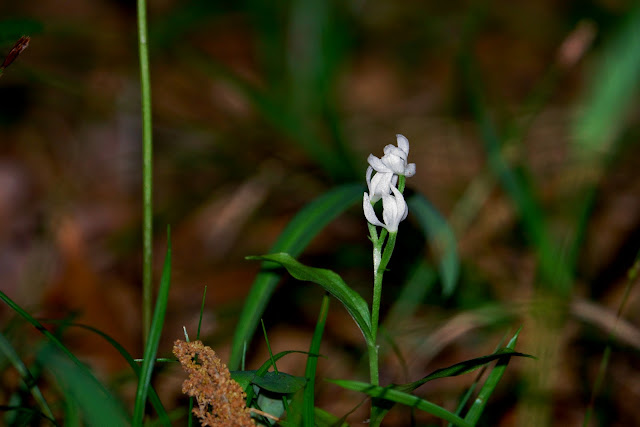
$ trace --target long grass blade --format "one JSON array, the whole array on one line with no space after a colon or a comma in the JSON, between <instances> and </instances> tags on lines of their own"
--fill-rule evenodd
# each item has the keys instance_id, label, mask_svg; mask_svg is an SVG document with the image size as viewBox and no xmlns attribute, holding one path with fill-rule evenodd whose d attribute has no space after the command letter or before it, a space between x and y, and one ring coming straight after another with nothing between
<instances>
[{"instance_id":1,"label":"long grass blade","mask_svg":"<svg viewBox=\"0 0 640 427\"><path fill-rule=\"evenodd\" d=\"M57 337L50 332L37 320L19 306L4 293L0 290L0 299L19 315L25 319L44 335L51 343L55 347L67 356L86 374L93 377L93 375L87 366L80 361ZM108 393L107 389L101 385L104 393Z\"/></svg>"},{"instance_id":2,"label":"long grass blade","mask_svg":"<svg viewBox=\"0 0 640 427\"><path fill-rule=\"evenodd\" d=\"M134 372L137 378L139 379L141 370L140 366L125 348L109 335L95 328L88 325L73 323L67 323L66 321L52 320L48 319L43 321L43 323L50 323L54 324L59 323L64 323L66 327L76 327L87 330L100 336L112 345L124 358ZM150 386L149 391L149 400L159 416L158 423L166 427L171 427L171 420L154 388Z\"/></svg>"},{"instance_id":3,"label":"long grass blade","mask_svg":"<svg viewBox=\"0 0 640 427\"><path fill-rule=\"evenodd\" d=\"M382 399L412 407L431 414L450 422L457 426L464 427L469 427L473 425L440 406L411 394L396 390L390 387L382 387L363 382L344 380L327 380L330 382L338 385L346 389L362 392L374 398Z\"/></svg>"},{"instance_id":4,"label":"long grass blade","mask_svg":"<svg viewBox=\"0 0 640 427\"><path fill-rule=\"evenodd\" d=\"M38 361L43 365L44 369L55 377L56 381L67 397L76 403L87 425L126 426L130 424L130 419L124 409L114 396L103 387L95 377L84 369L82 369L51 343L47 343L38 355Z\"/></svg>"},{"instance_id":5,"label":"long grass blade","mask_svg":"<svg viewBox=\"0 0 640 427\"><path fill-rule=\"evenodd\" d=\"M500 358L488 377L483 386L480 390L477 397L465 417L465 421L470 422L470 425L476 425L489 399L503 375L509 362L511 359L511 355L507 354L506 356ZM506 346L507 349L514 350L521 329L521 327L515 334Z\"/></svg>"},{"instance_id":6,"label":"long grass blade","mask_svg":"<svg viewBox=\"0 0 640 427\"><path fill-rule=\"evenodd\" d=\"M55 424L55 420L53 414L35 381L31 373L19 356L14 348L4 335L0 333L0 352L4 353L4 354L20 375L26 387L31 393L34 399L39 406L42 414Z\"/></svg>"},{"instance_id":7,"label":"long grass blade","mask_svg":"<svg viewBox=\"0 0 640 427\"><path fill-rule=\"evenodd\" d=\"M145 349L140 378L138 383L134 411L133 426L142 426L148 393L149 393L151 377L156 358L157 351L165 317L171 278L171 246L170 231L168 228L167 235L167 250L157 298L156 305L149 335Z\"/></svg>"},{"instance_id":8,"label":"long grass blade","mask_svg":"<svg viewBox=\"0 0 640 427\"><path fill-rule=\"evenodd\" d=\"M322 299L320 311L309 350L305 372L306 384L303 396L303 403L302 422L304 427L313 427L315 422L315 381L317 365L322 337L324 330L330 302L329 296L325 294Z\"/></svg>"}]
</instances>

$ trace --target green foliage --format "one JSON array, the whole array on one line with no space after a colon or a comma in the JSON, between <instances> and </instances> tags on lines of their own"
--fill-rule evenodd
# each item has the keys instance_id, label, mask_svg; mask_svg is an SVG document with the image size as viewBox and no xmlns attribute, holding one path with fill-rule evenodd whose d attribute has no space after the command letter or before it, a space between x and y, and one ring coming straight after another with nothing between
<instances>
[{"instance_id":1,"label":"green foliage","mask_svg":"<svg viewBox=\"0 0 640 427\"><path fill-rule=\"evenodd\" d=\"M298 256L316 235L332 220L362 198L363 186L360 184L351 184L337 187L313 201L299 212L288 224L271 249L274 252L286 252L294 256ZM246 299L238 321L232 344L232 350L228 365L233 370L239 368L244 343L249 341L254 332L281 275L273 271L262 270L254 281L249 294Z\"/></svg>"},{"instance_id":2,"label":"green foliage","mask_svg":"<svg viewBox=\"0 0 640 427\"><path fill-rule=\"evenodd\" d=\"M66 402L75 402L69 409L78 410L82 418L88 425L95 426L107 425L112 426L121 426L130 425L130 418L122 407L120 403L111 393L107 391L95 377L85 369L80 368L77 364L53 345L49 343L38 352L38 360L44 367L45 371L54 376L57 384L66 398ZM76 417L67 417L67 421Z\"/></svg>"},{"instance_id":3,"label":"green foliage","mask_svg":"<svg viewBox=\"0 0 640 427\"><path fill-rule=\"evenodd\" d=\"M371 319L368 304L360 295L346 284L339 275L332 271L324 269L309 267L302 264L295 260L291 255L284 253L278 253L276 254L248 257L248 259L262 260L275 262L285 267L290 274L298 280L312 282L321 286L343 304L360 329L367 343L372 342Z\"/></svg>"},{"instance_id":4,"label":"green foliage","mask_svg":"<svg viewBox=\"0 0 640 427\"><path fill-rule=\"evenodd\" d=\"M151 378L164 322L166 311L171 279L171 250L170 231L168 228L167 235L167 248L164 265L157 297L156 304L149 334L144 353L144 359L141 370L141 374L138 383L134 410L133 425L138 426L142 425L143 421L146 403L150 388Z\"/></svg>"}]
</instances>

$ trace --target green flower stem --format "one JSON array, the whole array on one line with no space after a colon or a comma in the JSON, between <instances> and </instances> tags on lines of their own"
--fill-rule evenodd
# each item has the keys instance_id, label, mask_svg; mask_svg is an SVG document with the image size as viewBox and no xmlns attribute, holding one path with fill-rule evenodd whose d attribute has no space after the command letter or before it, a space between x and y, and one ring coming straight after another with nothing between
<instances>
[{"instance_id":1,"label":"green flower stem","mask_svg":"<svg viewBox=\"0 0 640 427\"><path fill-rule=\"evenodd\" d=\"M151 323L152 287L152 180L152 129L151 106L151 94L147 37L146 0L137 0L139 56L141 85L143 159L142 163L143 185L143 287L142 308L143 344L146 344Z\"/></svg>"},{"instance_id":2,"label":"green flower stem","mask_svg":"<svg viewBox=\"0 0 640 427\"><path fill-rule=\"evenodd\" d=\"M374 281L371 316L371 329L372 331L371 340L367 345L368 349L370 372L370 380L373 385L379 385L379 376L378 353L377 336L379 321L379 316L381 301L382 285L384 272L391 258L396 243L397 232L389 232L384 228L378 236L376 226L368 223L370 238L373 244L374 276ZM399 191L403 192L406 180L405 176L400 176L398 185ZM380 260L378 264L376 260ZM383 251L382 246L385 246Z\"/></svg>"}]
</instances>

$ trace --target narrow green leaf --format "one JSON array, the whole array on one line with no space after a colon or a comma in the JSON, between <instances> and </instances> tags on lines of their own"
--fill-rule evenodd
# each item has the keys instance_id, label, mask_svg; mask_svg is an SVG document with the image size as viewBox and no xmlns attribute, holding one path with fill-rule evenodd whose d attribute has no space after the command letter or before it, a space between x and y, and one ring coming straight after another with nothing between
<instances>
[{"instance_id":1,"label":"narrow green leaf","mask_svg":"<svg viewBox=\"0 0 640 427\"><path fill-rule=\"evenodd\" d=\"M509 348L502 348L492 354L472 359L458 363L445 368L439 369L419 380L408 384L393 387L395 389L407 392L413 391L425 383L436 379L461 375L472 372L497 359L508 357L520 357L535 358L534 356L522 353L516 352Z\"/></svg>"},{"instance_id":2,"label":"narrow green leaf","mask_svg":"<svg viewBox=\"0 0 640 427\"><path fill-rule=\"evenodd\" d=\"M51 324L63 323L68 327L77 327L87 330L100 336L112 345L124 358L134 372L137 378L139 379L141 370L139 365L132 357L125 348L109 335L93 327L87 325L74 323L68 323L64 321L48 319L42 323L53 323ZM159 424L164 426L171 427L171 420L154 388L150 386L149 391L149 401L151 402L159 417Z\"/></svg>"},{"instance_id":3,"label":"narrow green leaf","mask_svg":"<svg viewBox=\"0 0 640 427\"><path fill-rule=\"evenodd\" d=\"M156 304L149 334L144 353L144 360L141 369L141 375L138 383L134 411L133 426L142 426L147 398L150 387L150 383L166 312L169 291L171 278L171 247L170 230L168 227L167 234L167 248L164 265L157 297Z\"/></svg>"},{"instance_id":4,"label":"narrow green leaf","mask_svg":"<svg viewBox=\"0 0 640 427\"><path fill-rule=\"evenodd\" d=\"M323 296L320 311L312 339L307 360L305 372L305 377L307 381L303 396L303 400L302 423L304 427L313 427L315 423L315 381L318 358L322 337L326 322L330 301L329 297L326 293Z\"/></svg>"},{"instance_id":5,"label":"narrow green leaf","mask_svg":"<svg viewBox=\"0 0 640 427\"><path fill-rule=\"evenodd\" d=\"M603 55L592 78L593 84L589 85L589 90L583 102L584 106L573 127L575 150L582 158L587 157L600 156L606 152L609 145L617 135L628 117L626 113L632 101L636 98L640 73L640 7L636 6L626 17L617 34L604 46Z\"/></svg>"},{"instance_id":6,"label":"narrow green leaf","mask_svg":"<svg viewBox=\"0 0 640 427\"><path fill-rule=\"evenodd\" d=\"M411 213L416 217L430 245L438 260L438 264L443 286L443 295L448 296L454 292L459 277L460 263L458 256L456 238L451 228L448 224L446 220L428 200L420 194L416 193L409 198L407 202Z\"/></svg>"},{"instance_id":7,"label":"narrow green leaf","mask_svg":"<svg viewBox=\"0 0 640 427\"><path fill-rule=\"evenodd\" d=\"M385 387L375 386L367 383L347 380L327 380L330 382L338 385L346 389L363 392L373 398L382 399L412 407L441 418L458 426L465 427L471 427L471 424L456 415L433 403L410 394L393 389L391 386Z\"/></svg>"},{"instance_id":8,"label":"narrow green leaf","mask_svg":"<svg viewBox=\"0 0 640 427\"><path fill-rule=\"evenodd\" d=\"M54 346L63 353L78 366L80 370L83 370L86 375L93 376L93 374L86 365L81 362L70 350L68 350L60 340L50 332L37 320L19 306L5 294L0 290L0 300L4 301L10 308L30 323L46 337L51 343ZM108 394L108 390L100 384L104 393Z\"/></svg>"},{"instance_id":9,"label":"narrow green leaf","mask_svg":"<svg viewBox=\"0 0 640 427\"><path fill-rule=\"evenodd\" d=\"M336 217L361 199L364 189L362 184L347 184L338 187L326 193L307 205L296 215L283 231L271 249L272 252L287 252L296 258L317 234ZM232 344L231 354L228 365L230 369L238 370L240 364L244 343L250 340L282 274L272 271L262 271L256 277L239 318Z\"/></svg>"},{"instance_id":10,"label":"narrow green leaf","mask_svg":"<svg viewBox=\"0 0 640 427\"><path fill-rule=\"evenodd\" d=\"M320 408L315 407L315 425L318 427L350 427L343 419L336 416Z\"/></svg>"},{"instance_id":11,"label":"narrow green leaf","mask_svg":"<svg viewBox=\"0 0 640 427\"><path fill-rule=\"evenodd\" d=\"M43 366L45 370L54 376L58 384L65 394L77 404L87 425L104 426L125 426L130 424L130 420L124 409L111 393L106 390L93 375L81 368L51 344L46 344L38 355L38 360Z\"/></svg>"},{"instance_id":12,"label":"narrow green leaf","mask_svg":"<svg viewBox=\"0 0 640 427\"><path fill-rule=\"evenodd\" d=\"M7 338L0 332L0 352L4 353L4 354L20 375L26 387L31 393L34 399L38 404L43 415L55 424L55 419L47 403L31 373Z\"/></svg>"},{"instance_id":13,"label":"narrow green leaf","mask_svg":"<svg viewBox=\"0 0 640 427\"><path fill-rule=\"evenodd\" d=\"M302 281L307 281L315 283L321 286L341 302L345 307L363 333L365 340L368 344L372 342L370 313L366 301L355 291L346 284L339 275L330 270L305 266L286 253L277 253L268 255L252 257L247 258L252 259L270 261L276 262L286 268L289 273L295 278Z\"/></svg>"},{"instance_id":14,"label":"narrow green leaf","mask_svg":"<svg viewBox=\"0 0 640 427\"><path fill-rule=\"evenodd\" d=\"M505 371L508 364L511 358L512 354L507 353L501 357L496 365L489 375L473 404L464 419L472 425L476 425L487 403L489 398L495 389ZM506 349L513 350L515 347L521 328L520 328L509 342L507 345Z\"/></svg>"}]
</instances>

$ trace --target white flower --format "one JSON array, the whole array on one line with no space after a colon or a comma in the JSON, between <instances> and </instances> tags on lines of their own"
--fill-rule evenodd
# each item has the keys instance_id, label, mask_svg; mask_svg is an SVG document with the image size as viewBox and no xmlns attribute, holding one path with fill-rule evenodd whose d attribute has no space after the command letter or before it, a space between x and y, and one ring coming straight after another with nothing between
<instances>
[{"instance_id":1,"label":"white flower","mask_svg":"<svg viewBox=\"0 0 640 427\"><path fill-rule=\"evenodd\" d=\"M390 233L397 232L399 223L407 217L408 213L408 208L403 196L395 186L390 186L392 194L388 194L382 195L383 211L382 215L384 223L379 221L376 215L368 193L364 193L363 202L363 208L365 216L368 222L374 225L386 228Z\"/></svg>"},{"instance_id":2,"label":"white flower","mask_svg":"<svg viewBox=\"0 0 640 427\"><path fill-rule=\"evenodd\" d=\"M414 175L416 171L416 167L415 163L407 164L407 160L409 152L409 143L406 137L401 134L396 135L398 146L388 145L384 148L384 155L381 159L371 154L368 156L368 162L373 169L379 173L392 173L396 175L403 175L407 177L410 177Z\"/></svg>"},{"instance_id":3,"label":"white flower","mask_svg":"<svg viewBox=\"0 0 640 427\"><path fill-rule=\"evenodd\" d=\"M366 179L369 191L371 205L374 204L384 196L391 193L391 187L397 186L398 176L390 172L376 172L372 179L372 174L374 170L371 166L369 166L366 173Z\"/></svg>"}]
</instances>

